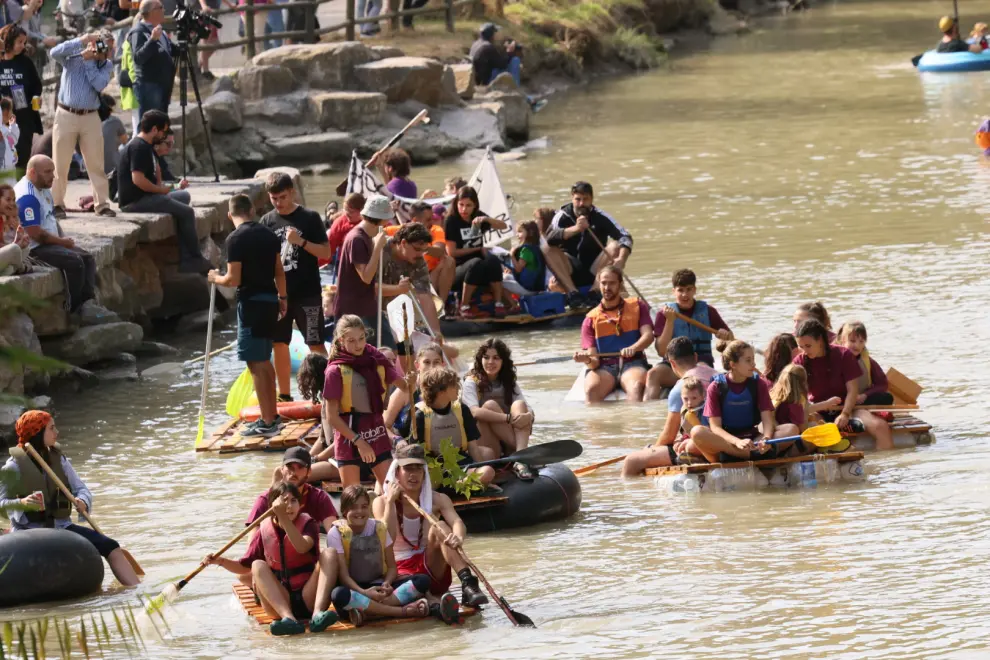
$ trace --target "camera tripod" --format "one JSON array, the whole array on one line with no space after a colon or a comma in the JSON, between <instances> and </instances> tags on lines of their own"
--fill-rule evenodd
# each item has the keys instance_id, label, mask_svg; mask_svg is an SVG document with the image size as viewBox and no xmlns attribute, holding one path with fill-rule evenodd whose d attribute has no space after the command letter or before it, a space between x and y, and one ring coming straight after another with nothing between
<instances>
[{"instance_id":1,"label":"camera tripod","mask_svg":"<svg viewBox=\"0 0 990 660\"><path fill-rule=\"evenodd\" d=\"M181 151L183 174L183 179L187 176L188 163L186 156L187 130L186 121L186 110L188 103L187 82L191 82L206 138L208 150L215 182L219 182L219 175L216 167L209 126L204 112L195 69L191 61L188 35L185 29L179 29L177 43L178 57L177 62L178 66L180 90L180 103L182 120Z\"/></svg>"}]
</instances>

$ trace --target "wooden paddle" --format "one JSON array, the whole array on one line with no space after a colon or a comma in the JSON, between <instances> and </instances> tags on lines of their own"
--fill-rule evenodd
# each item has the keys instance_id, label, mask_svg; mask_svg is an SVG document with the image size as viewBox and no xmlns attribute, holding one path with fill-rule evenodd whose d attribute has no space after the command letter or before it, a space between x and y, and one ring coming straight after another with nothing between
<instances>
[{"instance_id":1,"label":"wooden paddle","mask_svg":"<svg viewBox=\"0 0 990 660\"><path fill-rule=\"evenodd\" d=\"M600 468L614 464L624 460L628 455L621 455L596 464L594 464L577 469L573 471L576 476L585 476L594 472Z\"/></svg>"},{"instance_id":2,"label":"wooden paddle","mask_svg":"<svg viewBox=\"0 0 990 660\"><path fill-rule=\"evenodd\" d=\"M173 602L184 587L209 565L202 561L197 568L181 580L168 586L156 597L150 600L147 607L149 611L159 609L167 602ZM248 526L247 526L218 551L212 554L216 557L221 556L274 513L274 509L270 508Z\"/></svg>"},{"instance_id":3,"label":"wooden paddle","mask_svg":"<svg viewBox=\"0 0 990 660\"><path fill-rule=\"evenodd\" d=\"M210 299L206 341L202 388L201 395L201 403L198 421L197 434L196 440L193 446L198 446L203 439L205 422L205 411L209 382L209 362L211 350L212 334L217 285L212 283L210 289Z\"/></svg>"},{"instance_id":4,"label":"wooden paddle","mask_svg":"<svg viewBox=\"0 0 990 660\"><path fill-rule=\"evenodd\" d=\"M367 162L365 166L368 167L379 158L382 153L392 147L400 141L404 134L420 123L429 123L428 110L425 109L420 112L404 127L397 133L381 148ZM335 189L336 194L340 197L345 195L347 191L349 180L349 175Z\"/></svg>"},{"instance_id":5,"label":"wooden paddle","mask_svg":"<svg viewBox=\"0 0 990 660\"><path fill-rule=\"evenodd\" d=\"M237 342L233 342L208 354L204 354L184 362L165 362L151 367L141 372L141 377L155 377L165 375L176 375L186 368L206 359L208 357L212 358L237 346Z\"/></svg>"},{"instance_id":6,"label":"wooden paddle","mask_svg":"<svg viewBox=\"0 0 990 660\"><path fill-rule=\"evenodd\" d=\"M575 458L582 453L583 449L581 444L573 440L558 440L528 447L508 456L502 458L468 464L465 468L507 465L513 463L522 463L528 465L545 465L561 462Z\"/></svg>"},{"instance_id":7,"label":"wooden paddle","mask_svg":"<svg viewBox=\"0 0 990 660\"><path fill-rule=\"evenodd\" d=\"M535 627L535 623L527 616L511 609L507 601L498 594L475 564L471 560L462 547L458 547L457 552L469 567L480 579L488 592L514 626L526 626ZM421 508L418 502L404 493L405 498L417 512L435 526L439 524L437 519L432 515Z\"/></svg>"},{"instance_id":8,"label":"wooden paddle","mask_svg":"<svg viewBox=\"0 0 990 660\"><path fill-rule=\"evenodd\" d=\"M908 411L914 411L920 408L917 404L903 404L899 405L895 404L893 405L859 405L855 406L854 410L879 411L887 411L891 412ZM842 411L842 406L834 406L832 407L821 409L827 411Z\"/></svg>"},{"instance_id":9,"label":"wooden paddle","mask_svg":"<svg viewBox=\"0 0 990 660\"><path fill-rule=\"evenodd\" d=\"M801 440L815 446L824 448L833 446L843 441L843 438L836 424L832 423L807 428L802 434L783 438L767 440L764 444L778 444L780 443Z\"/></svg>"},{"instance_id":10,"label":"wooden paddle","mask_svg":"<svg viewBox=\"0 0 990 660\"><path fill-rule=\"evenodd\" d=\"M556 356L541 358L531 361L513 364L517 367L566 362L573 361L573 353L572 355L560 356ZM621 353L601 353L596 356L600 358L611 357L620 357Z\"/></svg>"},{"instance_id":11,"label":"wooden paddle","mask_svg":"<svg viewBox=\"0 0 990 660\"><path fill-rule=\"evenodd\" d=\"M52 481L74 505L76 498L63 482L59 478L44 459L40 456L33 446L26 442L23 446L26 452L45 472ZM138 576L144 576L145 573L134 557L125 548L120 547L123 554ZM87 512L81 509L77 505L77 509L93 530L102 535L103 532Z\"/></svg>"}]
</instances>

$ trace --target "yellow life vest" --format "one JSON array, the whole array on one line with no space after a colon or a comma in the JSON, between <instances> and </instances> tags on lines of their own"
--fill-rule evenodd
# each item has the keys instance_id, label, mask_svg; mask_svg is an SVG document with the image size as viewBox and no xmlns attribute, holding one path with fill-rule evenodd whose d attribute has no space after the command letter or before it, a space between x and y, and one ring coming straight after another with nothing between
<instances>
[{"instance_id":1,"label":"yellow life vest","mask_svg":"<svg viewBox=\"0 0 990 660\"><path fill-rule=\"evenodd\" d=\"M346 365L339 365L343 385L341 398L339 402L339 413L350 413L353 407L352 398L354 369ZM388 388L387 386L385 370L384 366L378 366L377 370L382 383L383 397L383 406Z\"/></svg>"},{"instance_id":2,"label":"yellow life vest","mask_svg":"<svg viewBox=\"0 0 990 660\"><path fill-rule=\"evenodd\" d=\"M351 547L353 539L353 531L345 519L337 519L333 524L338 530L341 536L342 544L344 551L345 563L350 567ZM387 569L387 565L385 551L387 544L387 526L383 521L375 520L376 528L376 534L380 548L381 570L381 575L384 575Z\"/></svg>"},{"instance_id":3,"label":"yellow life vest","mask_svg":"<svg viewBox=\"0 0 990 660\"><path fill-rule=\"evenodd\" d=\"M424 417L424 437L422 441L427 451L431 453L438 453L431 447L433 426L436 415L435 411L427 405L423 400L416 404L416 409L422 413ZM451 413L456 420L460 434L460 447L461 451L466 453L468 449L468 440L465 428L463 414L460 400L456 400L451 403ZM415 417L411 421L411 435L413 441L419 442L416 422Z\"/></svg>"},{"instance_id":4,"label":"yellow life vest","mask_svg":"<svg viewBox=\"0 0 990 660\"><path fill-rule=\"evenodd\" d=\"M872 385L871 366L871 359L867 349L864 347L858 359L862 370L862 373L858 380L861 394Z\"/></svg>"}]
</instances>

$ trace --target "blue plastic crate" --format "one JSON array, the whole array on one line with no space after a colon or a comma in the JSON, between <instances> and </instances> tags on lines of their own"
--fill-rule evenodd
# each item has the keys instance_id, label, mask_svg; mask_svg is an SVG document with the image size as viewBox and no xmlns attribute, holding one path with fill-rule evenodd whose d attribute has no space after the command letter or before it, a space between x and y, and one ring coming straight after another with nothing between
<instances>
[{"instance_id":1,"label":"blue plastic crate","mask_svg":"<svg viewBox=\"0 0 990 660\"><path fill-rule=\"evenodd\" d=\"M565 313L565 298L564 294L548 292L525 296L520 299L520 303L523 311L536 318Z\"/></svg>"}]
</instances>

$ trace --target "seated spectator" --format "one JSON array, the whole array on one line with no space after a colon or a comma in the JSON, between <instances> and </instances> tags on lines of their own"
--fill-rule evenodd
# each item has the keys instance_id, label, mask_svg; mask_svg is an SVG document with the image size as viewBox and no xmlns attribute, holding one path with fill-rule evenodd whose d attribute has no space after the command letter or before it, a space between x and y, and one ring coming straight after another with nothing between
<instances>
[{"instance_id":1,"label":"seated spectator","mask_svg":"<svg viewBox=\"0 0 990 660\"><path fill-rule=\"evenodd\" d=\"M30 238L19 223L16 196L12 187L6 184L0 184L0 277L20 274L30 272L30 266L27 260L29 250Z\"/></svg>"},{"instance_id":2,"label":"seated spectator","mask_svg":"<svg viewBox=\"0 0 990 660\"><path fill-rule=\"evenodd\" d=\"M169 118L163 111L150 110L142 118L138 135L129 142L121 154L117 173L119 204L124 212L167 213L175 219L179 250L179 272L194 272L206 274L213 266L201 255L196 227L195 211L189 204L189 193L184 190L175 190L174 186L162 184L161 172L154 146L164 140L169 127Z\"/></svg>"},{"instance_id":3,"label":"seated spectator","mask_svg":"<svg viewBox=\"0 0 990 660\"><path fill-rule=\"evenodd\" d=\"M163 140L154 145L155 152L160 171L161 182L166 183L176 183L178 190L174 191L173 199L177 199L188 205L191 201L191 197L186 190L189 184L187 179L178 179L171 171L166 158L171 152L174 147L175 137L174 133L169 127ZM186 195L179 194L182 190Z\"/></svg>"},{"instance_id":4,"label":"seated spectator","mask_svg":"<svg viewBox=\"0 0 990 660\"><path fill-rule=\"evenodd\" d=\"M101 121L104 149L104 170L108 174L115 170L119 161L120 150L128 141L128 132L126 126L120 118L112 114L117 101L111 96L105 94L100 96L102 102L98 113Z\"/></svg>"},{"instance_id":5,"label":"seated spectator","mask_svg":"<svg viewBox=\"0 0 990 660\"><path fill-rule=\"evenodd\" d=\"M517 85L521 85L521 59L517 53L518 44L511 39L504 42L504 50L493 42L495 34L499 29L494 23L486 23L480 28L479 37L471 46L470 53L476 84L486 86L490 84L498 75L504 72L510 73Z\"/></svg>"},{"instance_id":6,"label":"seated spectator","mask_svg":"<svg viewBox=\"0 0 990 660\"><path fill-rule=\"evenodd\" d=\"M69 309L76 312L87 300L94 298L96 282L96 264L92 255L83 249L76 247L73 238L63 236L54 212L54 203L51 190L55 175L54 161L46 156L33 156L28 162L26 175L14 187L17 198L19 222L30 238L30 256L63 271L65 278Z\"/></svg>"}]
</instances>

